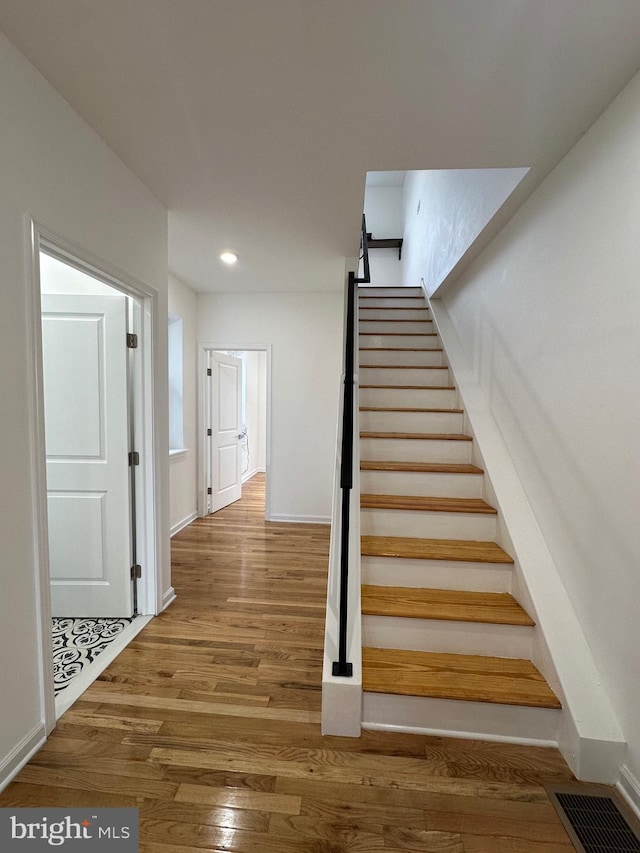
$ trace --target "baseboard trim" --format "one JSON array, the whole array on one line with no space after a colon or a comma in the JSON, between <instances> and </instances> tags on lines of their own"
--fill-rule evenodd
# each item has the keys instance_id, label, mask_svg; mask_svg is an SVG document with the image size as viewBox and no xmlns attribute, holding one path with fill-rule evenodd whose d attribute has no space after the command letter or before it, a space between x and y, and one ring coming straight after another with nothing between
<instances>
[{"instance_id":1,"label":"baseboard trim","mask_svg":"<svg viewBox=\"0 0 640 853\"><path fill-rule=\"evenodd\" d=\"M243 484L251 479L256 475L260 473L265 473L265 468L256 467L242 476L241 480Z\"/></svg>"},{"instance_id":2,"label":"baseboard trim","mask_svg":"<svg viewBox=\"0 0 640 853\"><path fill-rule=\"evenodd\" d=\"M171 538L198 518L198 513L195 511L171 527L170 532L170 536Z\"/></svg>"},{"instance_id":3,"label":"baseboard trim","mask_svg":"<svg viewBox=\"0 0 640 853\"><path fill-rule=\"evenodd\" d=\"M0 792L6 788L14 778L46 741L46 734L44 722L41 722L31 730L8 755L4 760L0 766Z\"/></svg>"},{"instance_id":4,"label":"baseboard trim","mask_svg":"<svg viewBox=\"0 0 640 853\"><path fill-rule=\"evenodd\" d=\"M329 516L324 516L298 515L292 516L281 514L272 514L265 520L273 522L318 524L329 525L331 520Z\"/></svg>"},{"instance_id":5,"label":"baseboard trim","mask_svg":"<svg viewBox=\"0 0 640 853\"><path fill-rule=\"evenodd\" d=\"M640 781L631 771L625 763L620 767L620 774L616 786L622 797L632 810L638 819L640 819Z\"/></svg>"},{"instance_id":6,"label":"baseboard trim","mask_svg":"<svg viewBox=\"0 0 640 853\"><path fill-rule=\"evenodd\" d=\"M416 734L423 736L446 737L461 739L476 740L500 743L516 744L558 749L558 741L532 738L520 738L484 733L471 733L462 731L438 729L425 727L415 727L381 723L370 723L362 722L362 730L396 733Z\"/></svg>"},{"instance_id":7,"label":"baseboard trim","mask_svg":"<svg viewBox=\"0 0 640 853\"><path fill-rule=\"evenodd\" d=\"M175 601L177 597L174 589L175 588L171 587L167 590L166 590L163 596L162 601L160 612L164 611L165 609Z\"/></svg>"}]
</instances>

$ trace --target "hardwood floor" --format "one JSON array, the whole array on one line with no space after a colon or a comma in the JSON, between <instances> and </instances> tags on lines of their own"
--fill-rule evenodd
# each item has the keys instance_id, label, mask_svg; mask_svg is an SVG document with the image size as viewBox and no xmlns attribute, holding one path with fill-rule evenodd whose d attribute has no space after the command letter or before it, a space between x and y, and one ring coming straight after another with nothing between
<instances>
[{"instance_id":1,"label":"hardwood floor","mask_svg":"<svg viewBox=\"0 0 640 853\"><path fill-rule=\"evenodd\" d=\"M211 517L197 521L173 539L173 571L178 600L146 628L63 717L47 743L0 796L0 806L138 806L143 853L187 853L198 850L280 853L357 853L423 851L457 853L569 853L573 848L541 784L546 780L565 781L573 778L557 750L368 731L359 739L320 736L322 648L329 529L319 525L269 524L264 521L264 480L258 476L245 485L243 500Z\"/></svg>"}]
</instances>

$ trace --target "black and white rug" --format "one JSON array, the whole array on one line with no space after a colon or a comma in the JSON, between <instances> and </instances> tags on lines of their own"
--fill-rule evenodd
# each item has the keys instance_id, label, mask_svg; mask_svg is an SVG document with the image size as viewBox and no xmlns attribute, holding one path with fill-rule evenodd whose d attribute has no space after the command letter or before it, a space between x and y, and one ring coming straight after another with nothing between
<instances>
[{"instance_id":1,"label":"black and white rug","mask_svg":"<svg viewBox=\"0 0 640 853\"><path fill-rule=\"evenodd\" d=\"M52 617L54 677L54 684L56 696L87 666L103 651L109 646L122 630L132 623L133 618L70 618Z\"/></svg>"}]
</instances>

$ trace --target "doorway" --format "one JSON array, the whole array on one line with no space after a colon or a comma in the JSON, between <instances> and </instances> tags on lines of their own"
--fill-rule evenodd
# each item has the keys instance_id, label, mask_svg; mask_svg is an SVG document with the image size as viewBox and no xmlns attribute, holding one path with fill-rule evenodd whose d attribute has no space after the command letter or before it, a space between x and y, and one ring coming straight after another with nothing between
<instances>
[{"instance_id":1,"label":"doorway","mask_svg":"<svg viewBox=\"0 0 640 853\"><path fill-rule=\"evenodd\" d=\"M129 455L134 426L131 398L134 389L132 360L136 349L127 348L127 341L135 340L139 306L134 298L42 251L40 257L41 307L49 562L52 616L57 618L130 617L137 615L137 580L130 568L137 563L134 496L135 468Z\"/></svg>"},{"instance_id":2,"label":"doorway","mask_svg":"<svg viewBox=\"0 0 640 853\"><path fill-rule=\"evenodd\" d=\"M204 437L200 449L200 460L199 516L203 517L240 499L242 495L242 484L262 473L265 480L265 518L269 519L270 494L269 490L271 347L207 345L201 350L201 381L199 385L199 406L202 428L199 433Z\"/></svg>"},{"instance_id":3,"label":"doorway","mask_svg":"<svg viewBox=\"0 0 640 853\"><path fill-rule=\"evenodd\" d=\"M34 286L33 302L37 433L39 496L37 543L41 573L41 600L39 625L42 653L43 698L47 730L150 619L156 599L155 494L153 487L152 413L149 393L154 372L150 355L152 296L98 268L45 237L33 226ZM53 657L57 649L61 659L54 666Z\"/></svg>"}]
</instances>

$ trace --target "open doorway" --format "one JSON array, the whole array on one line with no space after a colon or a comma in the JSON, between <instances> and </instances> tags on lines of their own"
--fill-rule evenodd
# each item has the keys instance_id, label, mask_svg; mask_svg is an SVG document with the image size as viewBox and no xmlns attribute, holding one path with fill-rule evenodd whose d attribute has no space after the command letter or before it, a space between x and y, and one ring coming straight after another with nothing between
<instances>
[{"instance_id":1,"label":"open doorway","mask_svg":"<svg viewBox=\"0 0 640 853\"><path fill-rule=\"evenodd\" d=\"M40 238L35 243L37 335L37 373L42 391L38 404L45 487L42 497L43 534L39 540L43 582L48 588L40 615L44 654L50 649L52 664L44 664L45 691L54 693L55 717L59 717L147 622L154 611L155 561L152 541L155 506L147 475L153 466L148 427L151 421L145 388L150 387L152 365L145 346L149 331L147 298Z\"/></svg>"},{"instance_id":2,"label":"open doorway","mask_svg":"<svg viewBox=\"0 0 640 853\"><path fill-rule=\"evenodd\" d=\"M202 462L199 514L203 516L217 511L241 498L243 484L259 475L265 481L265 518L269 518L269 464L270 366L271 346L249 347L210 346L203 349L203 381L200 387L200 408L203 425L201 433L204 437L200 458Z\"/></svg>"}]
</instances>

